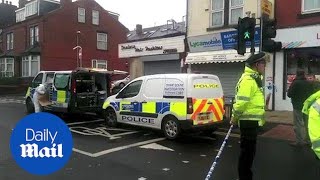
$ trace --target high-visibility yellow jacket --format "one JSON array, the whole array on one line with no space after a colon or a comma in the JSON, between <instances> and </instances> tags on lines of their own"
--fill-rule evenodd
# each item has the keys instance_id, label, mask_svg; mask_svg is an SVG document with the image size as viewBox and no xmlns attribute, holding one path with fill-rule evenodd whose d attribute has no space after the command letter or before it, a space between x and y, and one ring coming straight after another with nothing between
<instances>
[{"instance_id":1,"label":"high-visibility yellow jacket","mask_svg":"<svg viewBox=\"0 0 320 180\"><path fill-rule=\"evenodd\" d=\"M310 96L304 103L304 108L303 106L302 112L307 115L308 115L308 133L312 144L312 148L319 159L320 159L320 89L319 91Z\"/></svg>"},{"instance_id":2,"label":"high-visibility yellow jacket","mask_svg":"<svg viewBox=\"0 0 320 180\"><path fill-rule=\"evenodd\" d=\"M249 120L258 121L259 126L263 126L265 122L264 116L265 114L265 109L264 96L262 84L262 75L252 69L246 66L244 72L242 75L237 84L236 89L235 103L233 105L232 116L235 120L239 120L239 122L242 120Z\"/></svg>"}]
</instances>

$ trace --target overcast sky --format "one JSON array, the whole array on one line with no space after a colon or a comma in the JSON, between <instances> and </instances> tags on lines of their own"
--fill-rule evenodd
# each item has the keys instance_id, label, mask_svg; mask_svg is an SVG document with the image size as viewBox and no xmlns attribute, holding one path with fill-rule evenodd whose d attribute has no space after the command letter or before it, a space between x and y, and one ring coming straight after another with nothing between
<instances>
[{"instance_id":1,"label":"overcast sky","mask_svg":"<svg viewBox=\"0 0 320 180\"><path fill-rule=\"evenodd\" d=\"M104 9L118 13L120 16L119 20L123 24L130 30L133 30L137 24L142 24L143 28L166 24L168 19L173 19L178 22L182 22L182 18L186 13L186 0L96 0ZM7 0L12 2L13 4L18 5L18 0Z\"/></svg>"}]
</instances>

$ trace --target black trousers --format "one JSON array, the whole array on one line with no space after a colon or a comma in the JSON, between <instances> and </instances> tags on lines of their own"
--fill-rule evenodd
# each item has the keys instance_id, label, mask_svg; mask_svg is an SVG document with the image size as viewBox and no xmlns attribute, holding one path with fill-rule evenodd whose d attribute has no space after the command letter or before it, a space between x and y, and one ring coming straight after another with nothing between
<instances>
[{"instance_id":1,"label":"black trousers","mask_svg":"<svg viewBox=\"0 0 320 180\"><path fill-rule=\"evenodd\" d=\"M238 164L238 169L239 179L242 180L252 180L252 176L253 176L252 170L251 170L256 151L256 143L258 131L259 126L257 121L240 121L240 130L241 134L240 141L240 154Z\"/></svg>"}]
</instances>

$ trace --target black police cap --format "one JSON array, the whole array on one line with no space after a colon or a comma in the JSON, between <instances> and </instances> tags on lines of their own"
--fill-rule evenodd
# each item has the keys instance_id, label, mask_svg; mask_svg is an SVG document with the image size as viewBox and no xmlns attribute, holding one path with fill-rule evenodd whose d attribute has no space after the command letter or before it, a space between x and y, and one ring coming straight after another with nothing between
<instances>
[{"instance_id":1,"label":"black police cap","mask_svg":"<svg viewBox=\"0 0 320 180\"><path fill-rule=\"evenodd\" d=\"M250 56L246 61L247 64L252 64L258 62L262 60L266 60L264 58L266 54L262 52L261 52L257 54L255 54Z\"/></svg>"}]
</instances>

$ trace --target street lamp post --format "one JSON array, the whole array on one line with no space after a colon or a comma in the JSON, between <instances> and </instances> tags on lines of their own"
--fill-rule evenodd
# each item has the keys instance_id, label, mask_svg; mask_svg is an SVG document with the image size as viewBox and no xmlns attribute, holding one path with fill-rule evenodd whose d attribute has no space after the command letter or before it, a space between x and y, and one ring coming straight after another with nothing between
<instances>
[{"instance_id":1,"label":"street lamp post","mask_svg":"<svg viewBox=\"0 0 320 180\"><path fill-rule=\"evenodd\" d=\"M73 50L77 49L77 67L80 67L78 66L82 67L82 65L80 65L80 61L79 63L80 59L79 55L80 57L79 52L80 54L79 50L80 50L81 47L79 45L79 35L82 33L79 31L77 31L76 40L76 47L74 48L73 49ZM82 48L81 50L81 54L82 56ZM78 47L80 47L80 48L75 48Z\"/></svg>"},{"instance_id":2,"label":"street lamp post","mask_svg":"<svg viewBox=\"0 0 320 180\"><path fill-rule=\"evenodd\" d=\"M78 67L82 67L82 47L81 46L77 46L73 48L73 50L77 49L77 53L78 51L77 56L78 64L77 65Z\"/></svg>"}]
</instances>

